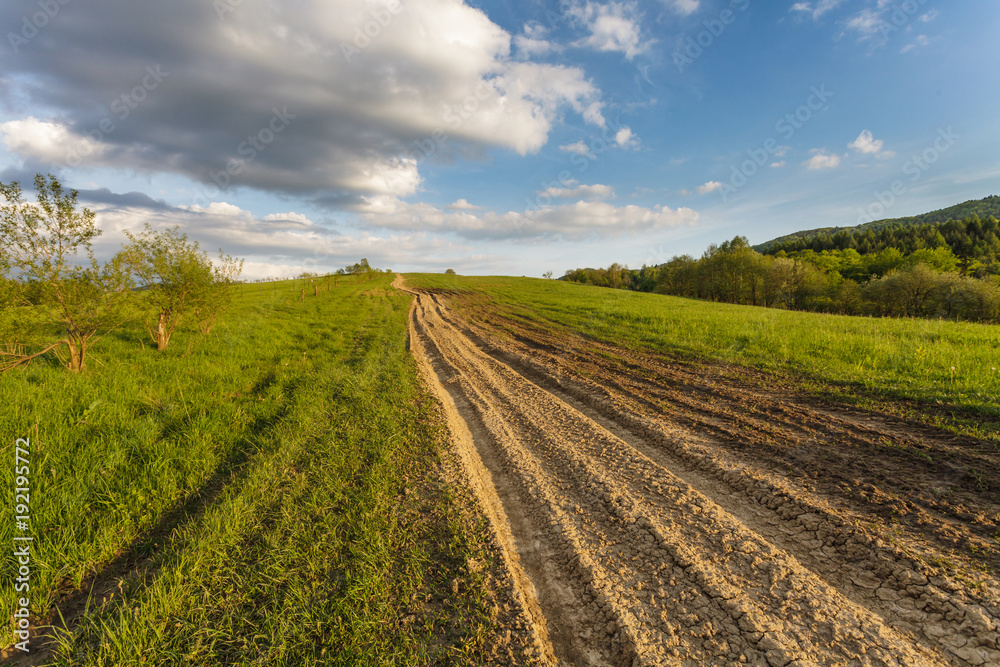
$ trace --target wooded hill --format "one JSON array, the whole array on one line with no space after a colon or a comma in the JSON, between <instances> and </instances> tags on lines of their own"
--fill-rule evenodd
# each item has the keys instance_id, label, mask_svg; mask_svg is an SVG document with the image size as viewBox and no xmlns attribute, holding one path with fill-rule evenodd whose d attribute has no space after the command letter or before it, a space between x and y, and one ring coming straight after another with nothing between
<instances>
[{"instance_id":1,"label":"wooded hill","mask_svg":"<svg viewBox=\"0 0 1000 667\"><path fill-rule=\"evenodd\" d=\"M943 222L914 222L941 214L934 213L888 222L881 227L845 228L833 233L816 233L771 244L762 254L741 236L720 244L712 244L698 259L686 254L657 266L644 266L637 271L615 263L605 269L578 269L565 273L564 280L602 286L741 304L860 315L930 317L1000 323L1000 222L994 217L972 216ZM965 212L1000 204L999 196L942 210Z\"/></svg>"},{"instance_id":2,"label":"wooded hill","mask_svg":"<svg viewBox=\"0 0 1000 667\"><path fill-rule=\"evenodd\" d=\"M916 250L927 247L934 248L934 232L940 224L978 217L981 221L1000 217L1000 196L992 195L979 200L971 200L946 208L915 216L879 220L853 227L821 228L797 232L777 238L755 246L754 250L763 254L775 254L782 250L788 253L810 249L816 251L853 248L862 254L881 251L887 247L895 247L904 252ZM976 234L978 230L960 230L953 227L940 230L960 237L967 231ZM945 240L955 253L960 257L961 238L955 238L960 247L951 244L946 234Z\"/></svg>"}]
</instances>

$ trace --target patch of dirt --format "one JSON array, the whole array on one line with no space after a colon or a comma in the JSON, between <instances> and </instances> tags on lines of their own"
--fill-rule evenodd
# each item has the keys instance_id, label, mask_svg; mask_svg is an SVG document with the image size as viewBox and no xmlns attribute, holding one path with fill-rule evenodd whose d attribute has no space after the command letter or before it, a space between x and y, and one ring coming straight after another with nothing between
<instances>
[{"instance_id":1,"label":"patch of dirt","mask_svg":"<svg viewBox=\"0 0 1000 667\"><path fill-rule=\"evenodd\" d=\"M874 412L818 401L755 371L728 366L685 364L590 341L505 317L478 299L458 317L448 304L464 296L416 292L411 317L411 347L430 382L440 383L465 481L486 509L539 647L539 660L551 664L677 665L684 664L787 664L970 665L1000 664L997 566L1000 507L995 477L1000 458L993 445Z\"/></svg>"}]
</instances>

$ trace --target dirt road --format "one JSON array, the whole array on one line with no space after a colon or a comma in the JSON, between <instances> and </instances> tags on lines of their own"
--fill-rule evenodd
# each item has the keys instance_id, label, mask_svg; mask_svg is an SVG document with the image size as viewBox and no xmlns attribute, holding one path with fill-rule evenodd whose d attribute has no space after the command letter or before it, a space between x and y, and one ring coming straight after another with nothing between
<instances>
[{"instance_id":1,"label":"dirt road","mask_svg":"<svg viewBox=\"0 0 1000 667\"><path fill-rule=\"evenodd\" d=\"M678 665L763 665L860 664L893 665L998 664L998 584L983 565L975 582L927 564L944 551L942 537L960 530L965 538L987 542L996 521L995 504L967 521L890 494L923 521L918 528L902 522L893 540L877 533L865 512L878 518L880 488L860 483L855 497L837 486L853 469L850 458L881 438L886 427L871 415L849 414L832 406L806 406L747 383L675 366L658 359L548 332L483 311L478 318L458 318L443 295L415 292L411 323L411 349L448 411L464 482L472 487L491 522L533 633L540 661L551 664Z\"/></svg>"}]
</instances>

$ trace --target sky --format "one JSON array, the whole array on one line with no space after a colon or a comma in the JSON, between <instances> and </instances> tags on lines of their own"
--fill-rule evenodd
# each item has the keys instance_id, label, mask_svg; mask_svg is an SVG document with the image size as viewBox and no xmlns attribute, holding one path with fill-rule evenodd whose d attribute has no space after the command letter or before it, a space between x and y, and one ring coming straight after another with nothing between
<instances>
[{"instance_id":1,"label":"sky","mask_svg":"<svg viewBox=\"0 0 1000 667\"><path fill-rule=\"evenodd\" d=\"M243 257L247 279L332 271L366 257L373 266L395 270L539 276L589 266L657 264L742 234L755 244L793 231L917 214L1000 192L1000 4L993 0L767 0L495 0L5 0L0 10L0 182L30 187L35 173L52 173L78 192L104 232L95 246L99 258L112 255L129 231L177 227L205 248Z\"/></svg>"}]
</instances>

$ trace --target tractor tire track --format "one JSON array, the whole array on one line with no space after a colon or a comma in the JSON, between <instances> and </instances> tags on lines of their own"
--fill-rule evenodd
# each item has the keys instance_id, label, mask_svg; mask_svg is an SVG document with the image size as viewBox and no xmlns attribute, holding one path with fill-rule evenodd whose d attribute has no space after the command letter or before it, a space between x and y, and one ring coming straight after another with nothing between
<instances>
[{"instance_id":1,"label":"tractor tire track","mask_svg":"<svg viewBox=\"0 0 1000 667\"><path fill-rule=\"evenodd\" d=\"M886 603L900 587L890 584L868 589L873 575L829 566L831 559L850 561L826 543L845 548L862 565L869 545L862 538L825 517L804 497L693 447L677 446L682 435L649 416L649 405L630 404L597 383L586 384L532 363L533 356L484 344L485 331L473 331L428 294L416 293L410 323L414 354L446 391L470 433L463 458L479 469L476 492L492 506L496 533L507 535L510 562L521 569L522 588L546 663L671 665L692 664L878 664L891 665L986 664L991 657L988 633L997 629L989 613L964 604L963 626L945 628L941 637L959 643L970 661L947 649L949 645L912 629L921 619L916 618L902 630ZM908 582L926 598L935 597L924 581ZM898 565L894 584L911 571ZM718 470L706 470L705 459L714 462ZM983 624L968 621L979 612ZM817 540L818 530L831 540Z\"/></svg>"}]
</instances>

